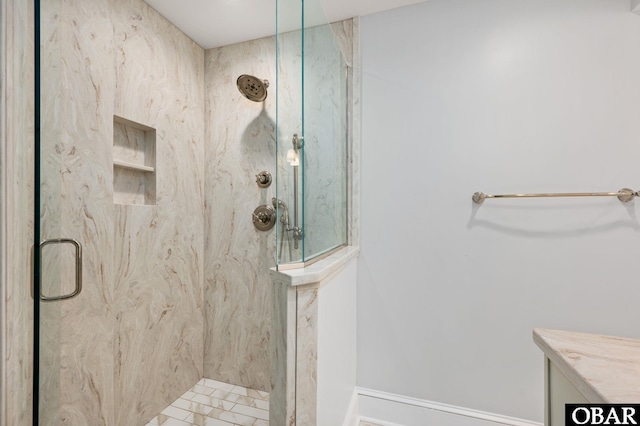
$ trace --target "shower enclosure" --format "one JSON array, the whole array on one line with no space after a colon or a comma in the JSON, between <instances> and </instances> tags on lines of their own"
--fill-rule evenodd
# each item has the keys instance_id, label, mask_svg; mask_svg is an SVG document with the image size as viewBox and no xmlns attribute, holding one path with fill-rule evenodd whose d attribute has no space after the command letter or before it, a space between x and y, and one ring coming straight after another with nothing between
<instances>
[{"instance_id":1,"label":"shower enclosure","mask_svg":"<svg viewBox=\"0 0 640 426\"><path fill-rule=\"evenodd\" d=\"M317 3L283 0L278 3L278 36L250 44L269 58L267 72L241 67L209 94L212 84L243 50L204 50L142 0L35 0L0 0L3 56L12 61L3 65L1 117L3 190L8 202L1 206L3 301L2 369L3 391L0 415L10 424L40 424L137 425L149 420L204 376L268 391L272 285L269 267L300 267L347 243L347 160L351 40L345 23L328 25ZM278 184L258 191L260 204L272 205L278 214L274 231L255 231L249 219L252 209L240 208L217 196L236 197L256 189L255 174L269 169ZM249 102L250 108L237 101L236 77L246 72L271 81L266 106ZM236 129L228 129L230 108L238 108ZM207 128L213 114L220 116L215 129ZM269 110L277 98L277 124ZM264 145L255 145L256 128ZM256 197L243 197L252 207ZM233 136L221 143L221 133ZM245 64L257 62L252 53Z\"/></svg>"},{"instance_id":2,"label":"shower enclosure","mask_svg":"<svg viewBox=\"0 0 640 426\"><path fill-rule=\"evenodd\" d=\"M358 216L348 206L347 188L358 185L352 180L354 162L352 118L357 97L353 94L354 69L357 65L357 19L328 24L319 1L278 0L277 69L277 205L281 222L277 229L277 272L273 273L273 310L271 336L272 385L270 411L271 424L326 425L342 424L348 411L355 386L355 346L338 342L355 342L355 283L353 258L359 253L357 247L342 247L348 244L357 244L357 235L347 225L350 216ZM330 318L339 318L339 328L331 329ZM341 371L322 362L328 360L345 368ZM317 262L310 268L289 270ZM332 348L339 347L340 353L332 354Z\"/></svg>"},{"instance_id":3,"label":"shower enclosure","mask_svg":"<svg viewBox=\"0 0 640 426\"><path fill-rule=\"evenodd\" d=\"M278 224L276 232L277 264L280 270L304 266L347 244L348 235L347 186L347 153L350 140L349 117L349 81L352 76L352 68L348 66L351 56L351 39L336 36L344 33L335 29L342 24L328 24L319 0L277 0L277 113L276 117L277 163L277 186Z\"/></svg>"}]
</instances>

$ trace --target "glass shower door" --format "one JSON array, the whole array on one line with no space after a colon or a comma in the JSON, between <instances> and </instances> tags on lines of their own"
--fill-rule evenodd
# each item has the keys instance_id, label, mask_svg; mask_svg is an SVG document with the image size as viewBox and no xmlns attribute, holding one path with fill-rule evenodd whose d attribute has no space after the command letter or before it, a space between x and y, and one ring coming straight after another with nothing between
<instances>
[{"instance_id":1,"label":"glass shower door","mask_svg":"<svg viewBox=\"0 0 640 426\"><path fill-rule=\"evenodd\" d=\"M37 216L38 246L34 254L36 273L35 291L36 307L34 311L35 329L38 337L34 362L34 405L34 425L60 424L64 422L64 385L66 378L62 367L65 363L63 347L63 319L70 299L79 296L81 281L81 245L72 236L64 233L62 204L64 200L62 189L63 161L63 121L69 110L64 94L62 75L64 66L62 58L62 0L44 0L37 3L39 26L39 72L36 78L40 89L36 94L37 143L36 186L36 204L39 211Z\"/></svg>"},{"instance_id":2,"label":"glass shower door","mask_svg":"<svg viewBox=\"0 0 640 426\"><path fill-rule=\"evenodd\" d=\"M113 358L112 329L105 321L111 302L110 294L100 285L109 275L98 253L103 236L113 234L107 223L100 219L99 208L108 209L100 182L111 182L109 171L102 170L93 159L106 155L97 148L100 136L108 133L110 123L100 103L104 90L95 76L94 69L106 64L93 61L84 44L97 38L101 30L111 31L106 20L88 21L79 15L91 8L79 0L35 0L36 98L35 208L34 281L34 361L33 418L36 425L111 425L106 403L112 390L113 365L108 365L108 360Z\"/></svg>"},{"instance_id":3,"label":"glass shower door","mask_svg":"<svg viewBox=\"0 0 640 426\"><path fill-rule=\"evenodd\" d=\"M34 250L35 285L34 290L35 307L34 312L36 343L34 347L34 425L54 424L62 421L60 409L62 387L60 342L61 338L61 321L64 299L52 300L58 297L75 293L75 289L69 292L63 278L63 271L67 262L75 266L75 257L71 261L66 245L53 242L62 238L62 214L60 210L62 200L60 180L61 170L61 155L55 151L62 138L61 119L61 71L62 65L59 41L56 36L60 20L55 18L61 6L60 0L46 0L36 3L36 35L40 36L36 48L36 88L36 143L36 206L35 225L37 246ZM49 39L51 43L42 42Z\"/></svg>"}]
</instances>

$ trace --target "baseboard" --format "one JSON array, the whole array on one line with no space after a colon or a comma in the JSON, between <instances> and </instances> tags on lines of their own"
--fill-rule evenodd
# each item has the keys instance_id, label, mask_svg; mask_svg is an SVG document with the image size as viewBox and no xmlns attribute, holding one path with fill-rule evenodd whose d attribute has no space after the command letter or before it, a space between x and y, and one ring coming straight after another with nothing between
<instances>
[{"instance_id":1,"label":"baseboard","mask_svg":"<svg viewBox=\"0 0 640 426\"><path fill-rule=\"evenodd\" d=\"M342 426L358 426L360 422L359 409L358 401L359 401L358 389L355 388L350 401L344 421Z\"/></svg>"},{"instance_id":2,"label":"baseboard","mask_svg":"<svg viewBox=\"0 0 640 426\"><path fill-rule=\"evenodd\" d=\"M359 419L384 426L412 426L435 425L460 426L487 426L491 425L528 426L542 426L541 423L471 409L424 400L363 388L355 388L358 396L357 407ZM346 418L344 426L354 424L346 422Z\"/></svg>"}]
</instances>

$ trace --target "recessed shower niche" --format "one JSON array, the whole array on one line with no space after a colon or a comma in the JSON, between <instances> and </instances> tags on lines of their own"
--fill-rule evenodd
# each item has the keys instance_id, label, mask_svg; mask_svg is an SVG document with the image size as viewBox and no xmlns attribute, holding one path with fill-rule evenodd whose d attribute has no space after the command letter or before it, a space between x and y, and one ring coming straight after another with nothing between
<instances>
[{"instance_id":1,"label":"recessed shower niche","mask_svg":"<svg viewBox=\"0 0 640 426\"><path fill-rule=\"evenodd\" d=\"M156 205L156 169L155 165L156 159L156 130L152 128L118 116L114 116L113 129L113 157L114 179L114 203L128 205Z\"/></svg>"}]
</instances>

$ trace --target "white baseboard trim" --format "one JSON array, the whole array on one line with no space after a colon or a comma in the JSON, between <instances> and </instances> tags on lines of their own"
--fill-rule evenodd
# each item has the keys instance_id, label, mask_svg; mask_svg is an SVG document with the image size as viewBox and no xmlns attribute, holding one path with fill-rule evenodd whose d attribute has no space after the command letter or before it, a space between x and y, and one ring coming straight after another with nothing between
<instances>
[{"instance_id":1,"label":"white baseboard trim","mask_svg":"<svg viewBox=\"0 0 640 426\"><path fill-rule=\"evenodd\" d=\"M486 426L490 424L496 424L514 426L543 426L540 423L462 407L445 404L364 388L356 388L358 399L357 407L360 420L367 421L384 426L402 426L441 425L444 421L451 425Z\"/></svg>"},{"instance_id":2,"label":"white baseboard trim","mask_svg":"<svg viewBox=\"0 0 640 426\"><path fill-rule=\"evenodd\" d=\"M355 388L350 401L344 421L342 426L359 426L360 421L359 410L359 404L358 406L359 397L357 388Z\"/></svg>"},{"instance_id":3,"label":"white baseboard trim","mask_svg":"<svg viewBox=\"0 0 640 426\"><path fill-rule=\"evenodd\" d=\"M392 423L387 421L382 420L364 416L360 416L359 421L362 421L366 422L380 426L407 426L405 425L401 425L396 423Z\"/></svg>"}]
</instances>

